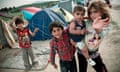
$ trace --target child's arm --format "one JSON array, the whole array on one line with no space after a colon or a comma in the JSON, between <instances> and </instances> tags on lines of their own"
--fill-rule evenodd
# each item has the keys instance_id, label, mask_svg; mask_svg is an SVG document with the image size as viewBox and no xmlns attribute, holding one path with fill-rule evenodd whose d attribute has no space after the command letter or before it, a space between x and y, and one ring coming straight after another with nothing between
<instances>
[{"instance_id":1,"label":"child's arm","mask_svg":"<svg viewBox=\"0 0 120 72\"><path fill-rule=\"evenodd\" d=\"M31 36L35 36L36 34L37 31L38 33L39 28L35 28L33 32L32 33L30 29L29 32Z\"/></svg>"},{"instance_id":2,"label":"child's arm","mask_svg":"<svg viewBox=\"0 0 120 72\"><path fill-rule=\"evenodd\" d=\"M56 51L54 47L54 44L51 40L50 45L50 49L51 47L50 52L50 59L51 63L55 69L56 67L57 69L57 66L55 62L55 59Z\"/></svg>"},{"instance_id":3,"label":"child's arm","mask_svg":"<svg viewBox=\"0 0 120 72\"><path fill-rule=\"evenodd\" d=\"M70 33L79 35L83 33L82 30L79 29L75 29L75 22L71 22L69 26L69 31Z\"/></svg>"},{"instance_id":4,"label":"child's arm","mask_svg":"<svg viewBox=\"0 0 120 72\"><path fill-rule=\"evenodd\" d=\"M86 29L87 28L83 28L81 31L82 36L83 35L87 32Z\"/></svg>"},{"instance_id":5,"label":"child's arm","mask_svg":"<svg viewBox=\"0 0 120 72\"><path fill-rule=\"evenodd\" d=\"M13 24L18 17L12 17L14 18L10 21L10 25L12 29L16 31L16 28Z\"/></svg>"}]
</instances>

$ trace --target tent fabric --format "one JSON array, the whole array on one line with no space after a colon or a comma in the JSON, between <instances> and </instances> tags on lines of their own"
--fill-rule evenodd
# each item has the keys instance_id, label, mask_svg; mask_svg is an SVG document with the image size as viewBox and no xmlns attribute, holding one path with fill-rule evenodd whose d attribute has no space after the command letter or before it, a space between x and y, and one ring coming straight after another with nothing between
<instances>
[{"instance_id":1,"label":"tent fabric","mask_svg":"<svg viewBox=\"0 0 120 72\"><path fill-rule=\"evenodd\" d=\"M21 9L24 10L31 12L31 13L35 13L43 9L35 7L26 7Z\"/></svg>"},{"instance_id":2,"label":"tent fabric","mask_svg":"<svg viewBox=\"0 0 120 72\"><path fill-rule=\"evenodd\" d=\"M67 23L62 16L61 16L57 13L49 9L45 9L43 10L42 10L36 13L29 22L28 27L31 31L34 31L34 28L37 27L39 28L39 30L34 37L31 37L32 42L34 40L46 40L51 38L52 37L48 29L49 24L53 21L60 21L63 25L64 27L67 26Z\"/></svg>"},{"instance_id":3,"label":"tent fabric","mask_svg":"<svg viewBox=\"0 0 120 72\"><path fill-rule=\"evenodd\" d=\"M34 14L25 10L23 10L21 11L25 19L30 20Z\"/></svg>"},{"instance_id":4,"label":"tent fabric","mask_svg":"<svg viewBox=\"0 0 120 72\"><path fill-rule=\"evenodd\" d=\"M21 11L25 19L30 20L34 14L43 9L35 7L26 7L21 9L23 10Z\"/></svg>"},{"instance_id":5,"label":"tent fabric","mask_svg":"<svg viewBox=\"0 0 120 72\"><path fill-rule=\"evenodd\" d=\"M63 8L59 7L55 7L57 8L51 8L52 10L58 13L65 18L66 22L70 22L73 18L73 15L69 12Z\"/></svg>"}]
</instances>

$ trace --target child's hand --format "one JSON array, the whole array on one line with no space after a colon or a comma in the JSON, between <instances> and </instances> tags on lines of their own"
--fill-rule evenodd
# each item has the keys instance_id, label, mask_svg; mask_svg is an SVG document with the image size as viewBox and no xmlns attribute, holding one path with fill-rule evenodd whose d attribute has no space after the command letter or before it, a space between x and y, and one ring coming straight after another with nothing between
<instances>
[{"instance_id":1,"label":"child's hand","mask_svg":"<svg viewBox=\"0 0 120 72\"><path fill-rule=\"evenodd\" d=\"M39 28L35 28L34 31L35 33L39 31Z\"/></svg>"},{"instance_id":2,"label":"child's hand","mask_svg":"<svg viewBox=\"0 0 120 72\"><path fill-rule=\"evenodd\" d=\"M56 70L58 66L55 64L53 66Z\"/></svg>"},{"instance_id":3,"label":"child's hand","mask_svg":"<svg viewBox=\"0 0 120 72\"><path fill-rule=\"evenodd\" d=\"M86 29L82 29L84 30L81 30L81 34L84 35L86 33Z\"/></svg>"},{"instance_id":4,"label":"child's hand","mask_svg":"<svg viewBox=\"0 0 120 72\"><path fill-rule=\"evenodd\" d=\"M102 30L105 26L109 24L110 22L109 18L103 19L100 18L102 17L100 17L96 18L93 22L92 27L93 25L93 28Z\"/></svg>"},{"instance_id":5,"label":"child's hand","mask_svg":"<svg viewBox=\"0 0 120 72\"><path fill-rule=\"evenodd\" d=\"M74 46L76 45L76 41L75 43L72 39L70 39L70 43Z\"/></svg>"}]
</instances>

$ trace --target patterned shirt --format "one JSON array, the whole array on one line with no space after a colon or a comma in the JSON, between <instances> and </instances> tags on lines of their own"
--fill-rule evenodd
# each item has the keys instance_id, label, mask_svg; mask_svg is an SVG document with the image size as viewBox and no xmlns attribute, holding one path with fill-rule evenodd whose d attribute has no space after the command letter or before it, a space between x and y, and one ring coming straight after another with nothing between
<instances>
[{"instance_id":1,"label":"patterned shirt","mask_svg":"<svg viewBox=\"0 0 120 72\"><path fill-rule=\"evenodd\" d=\"M111 28L111 24L107 25L109 26L104 27L102 31L100 32L96 32L96 31L92 26L91 24L93 23L88 22L87 24L86 22L87 29L88 31L85 37L85 42L88 48L90 57L93 58L97 58L95 57L99 56L99 47L101 43L104 38L108 33Z\"/></svg>"},{"instance_id":2,"label":"patterned shirt","mask_svg":"<svg viewBox=\"0 0 120 72\"><path fill-rule=\"evenodd\" d=\"M50 55L51 63L54 64L55 64L55 57L56 51L58 53L60 60L67 61L72 61L73 55L74 57L75 49L70 43L70 42L67 32L64 31L62 36L64 37L60 40L59 40L55 38L52 39L50 43L51 51L50 50Z\"/></svg>"},{"instance_id":3,"label":"patterned shirt","mask_svg":"<svg viewBox=\"0 0 120 72\"><path fill-rule=\"evenodd\" d=\"M30 48L31 44L29 37L30 34L28 29L26 28L25 28L22 30L21 30L17 28L17 33L19 42L19 46L22 48Z\"/></svg>"},{"instance_id":4,"label":"patterned shirt","mask_svg":"<svg viewBox=\"0 0 120 72\"><path fill-rule=\"evenodd\" d=\"M89 25L87 28L88 29L88 33L86 34L85 41L87 46L90 52L91 50L93 52L98 51L100 45L103 39L109 31L110 29L110 25L104 28L101 32L97 33L92 27L92 26Z\"/></svg>"}]
</instances>

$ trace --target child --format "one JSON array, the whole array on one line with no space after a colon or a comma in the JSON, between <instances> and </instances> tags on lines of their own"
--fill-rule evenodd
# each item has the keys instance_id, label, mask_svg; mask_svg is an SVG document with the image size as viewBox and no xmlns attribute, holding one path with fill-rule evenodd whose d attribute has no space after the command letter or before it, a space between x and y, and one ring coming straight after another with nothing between
<instances>
[{"instance_id":1,"label":"child","mask_svg":"<svg viewBox=\"0 0 120 72\"><path fill-rule=\"evenodd\" d=\"M104 2L100 1L94 1L90 3L88 7L88 14L89 20L88 25L86 22L86 27L88 31L86 34L85 41L86 44L88 48L89 54L93 61L94 60L96 64L96 65L93 66L94 70L97 72L108 72L106 67L103 61L99 51L100 45L102 41L103 40L105 35L108 33L110 26L110 15L108 9L108 7ZM80 70L83 70L80 72L87 72L87 63L86 61L85 63L85 58L82 57L80 58L81 60ZM84 62L82 62L83 60Z\"/></svg>"},{"instance_id":2,"label":"child","mask_svg":"<svg viewBox=\"0 0 120 72\"><path fill-rule=\"evenodd\" d=\"M85 9L81 6L75 6L74 10L73 11L74 20L72 20L70 24L68 30L69 28L69 35L71 39L71 41L75 42L75 46L80 49L77 50L79 51L78 56L80 52L84 55L90 65L95 65L95 62L89 57L88 50L85 44L84 40L86 29L85 22L83 21L85 13Z\"/></svg>"},{"instance_id":3,"label":"child","mask_svg":"<svg viewBox=\"0 0 120 72\"><path fill-rule=\"evenodd\" d=\"M18 37L19 45L22 49L23 53L23 57L24 65L26 69L27 70L28 70L32 67L29 60L29 55L32 62L32 66L33 65L37 64L37 61L35 61L35 57L32 50L31 46L31 42L29 36L30 35L34 36L38 30L38 28L35 28L34 32L32 33L31 31L24 27L24 21L21 19L17 17L14 17L12 21L11 20L10 25L15 32L17 33ZM13 24L13 22L15 22L16 28Z\"/></svg>"},{"instance_id":4,"label":"child","mask_svg":"<svg viewBox=\"0 0 120 72\"><path fill-rule=\"evenodd\" d=\"M51 62L55 69L56 67L57 69L57 65L55 63L55 57L56 51L58 53L60 60L60 66L61 72L76 72L76 68L75 65L76 67L75 63L76 65L74 57L75 49L72 45L71 43L70 45L70 41L68 35L69 34L65 31L64 30L64 29L60 22L54 21L56 22L52 22L49 27L49 29L53 37L50 43L51 50L50 51L50 58Z\"/></svg>"}]
</instances>

